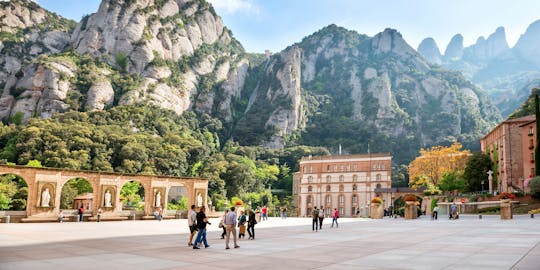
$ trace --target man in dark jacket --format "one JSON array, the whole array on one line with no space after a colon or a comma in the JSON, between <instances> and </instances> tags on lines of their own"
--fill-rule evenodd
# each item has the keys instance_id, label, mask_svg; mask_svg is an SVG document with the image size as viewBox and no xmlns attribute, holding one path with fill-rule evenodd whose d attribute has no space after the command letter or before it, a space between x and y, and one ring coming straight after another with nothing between
<instances>
[{"instance_id":1,"label":"man in dark jacket","mask_svg":"<svg viewBox=\"0 0 540 270\"><path fill-rule=\"evenodd\" d=\"M208 248L209 246L207 242L206 235L206 225L209 224L208 219L205 214L205 208L203 205L200 209L200 211L197 215L196 219L196 223L198 231L197 237L194 244L193 245L193 249L199 249L198 245L200 241L201 242L205 245L205 248Z\"/></svg>"}]
</instances>

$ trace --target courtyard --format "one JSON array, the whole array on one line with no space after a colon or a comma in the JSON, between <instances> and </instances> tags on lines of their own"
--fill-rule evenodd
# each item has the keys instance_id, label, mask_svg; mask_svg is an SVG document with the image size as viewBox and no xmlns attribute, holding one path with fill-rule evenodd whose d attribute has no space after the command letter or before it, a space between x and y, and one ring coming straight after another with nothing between
<instances>
[{"instance_id":1,"label":"courtyard","mask_svg":"<svg viewBox=\"0 0 540 270\"><path fill-rule=\"evenodd\" d=\"M527 216L515 216L513 220L501 221L498 216L484 216L481 220L476 216L462 215L459 220L440 219L436 221L423 217L416 220L392 219L373 220L358 218L341 218L339 228L330 228L331 219L326 219L322 230L313 233L310 218L271 218L256 225L256 240L239 240L240 249L225 250L224 240L220 239L221 229L217 228L218 219L212 219L208 234L209 249L194 250L187 246L188 229L186 220L141 221L66 223L0 224L0 269L163 269L537 269L540 262L540 219Z\"/></svg>"}]
</instances>

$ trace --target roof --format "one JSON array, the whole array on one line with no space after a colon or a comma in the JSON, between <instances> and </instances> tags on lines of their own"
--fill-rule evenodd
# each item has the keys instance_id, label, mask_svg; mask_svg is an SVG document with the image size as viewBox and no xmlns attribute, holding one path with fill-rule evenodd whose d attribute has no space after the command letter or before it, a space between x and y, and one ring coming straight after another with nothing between
<instances>
[{"instance_id":1,"label":"roof","mask_svg":"<svg viewBox=\"0 0 540 270\"><path fill-rule=\"evenodd\" d=\"M314 156L303 157L299 160L301 161L316 160L325 160L344 159L365 158L369 158L388 157L392 157L390 153L373 153L369 154L364 154L344 155L336 155L318 156Z\"/></svg>"},{"instance_id":2,"label":"roof","mask_svg":"<svg viewBox=\"0 0 540 270\"><path fill-rule=\"evenodd\" d=\"M484 136L483 136L481 140L485 139L487 137L501 126L505 124L522 123L522 124L529 123L532 121L535 121L536 118L535 115L529 115L525 116L513 119L506 120L500 123L494 128Z\"/></svg>"}]
</instances>

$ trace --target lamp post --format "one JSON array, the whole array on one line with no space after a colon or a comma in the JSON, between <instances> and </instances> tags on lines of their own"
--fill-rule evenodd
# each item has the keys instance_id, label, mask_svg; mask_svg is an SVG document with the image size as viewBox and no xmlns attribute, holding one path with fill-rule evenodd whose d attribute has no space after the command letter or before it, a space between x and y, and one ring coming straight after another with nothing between
<instances>
[{"instance_id":1,"label":"lamp post","mask_svg":"<svg viewBox=\"0 0 540 270\"><path fill-rule=\"evenodd\" d=\"M484 192L484 180L482 180L481 183L481 190L483 194Z\"/></svg>"}]
</instances>

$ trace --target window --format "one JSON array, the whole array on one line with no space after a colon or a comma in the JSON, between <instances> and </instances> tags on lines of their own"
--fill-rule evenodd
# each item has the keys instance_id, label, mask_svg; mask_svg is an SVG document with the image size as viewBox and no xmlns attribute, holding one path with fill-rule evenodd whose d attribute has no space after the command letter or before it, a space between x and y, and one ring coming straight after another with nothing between
<instances>
[{"instance_id":1,"label":"window","mask_svg":"<svg viewBox=\"0 0 540 270\"><path fill-rule=\"evenodd\" d=\"M338 171L337 170L337 165L334 165L334 172Z\"/></svg>"},{"instance_id":2,"label":"window","mask_svg":"<svg viewBox=\"0 0 540 270\"><path fill-rule=\"evenodd\" d=\"M532 152L531 151L530 156L531 161L534 161L534 152Z\"/></svg>"},{"instance_id":3,"label":"window","mask_svg":"<svg viewBox=\"0 0 540 270\"><path fill-rule=\"evenodd\" d=\"M350 170L350 164L347 164L347 172L351 171Z\"/></svg>"},{"instance_id":4,"label":"window","mask_svg":"<svg viewBox=\"0 0 540 270\"><path fill-rule=\"evenodd\" d=\"M344 165L341 165L340 167L340 171L343 172L344 170Z\"/></svg>"},{"instance_id":5,"label":"window","mask_svg":"<svg viewBox=\"0 0 540 270\"><path fill-rule=\"evenodd\" d=\"M383 164L381 164L381 168L379 169L384 170L385 170L385 165Z\"/></svg>"},{"instance_id":6,"label":"window","mask_svg":"<svg viewBox=\"0 0 540 270\"><path fill-rule=\"evenodd\" d=\"M529 135L533 135L534 133L533 127L531 125L529 128Z\"/></svg>"},{"instance_id":7,"label":"window","mask_svg":"<svg viewBox=\"0 0 540 270\"><path fill-rule=\"evenodd\" d=\"M331 186L329 185L326 186L326 191L329 192L331 191Z\"/></svg>"},{"instance_id":8,"label":"window","mask_svg":"<svg viewBox=\"0 0 540 270\"><path fill-rule=\"evenodd\" d=\"M330 205L331 203L331 196L329 195L327 195L325 199L326 205Z\"/></svg>"},{"instance_id":9,"label":"window","mask_svg":"<svg viewBox=\"0 0 540 270\"><path fill-rule=\"evenodd\" d=\"M355 183L352 188L353 191L357 191L357 186Z\"/></svg>"},{"instance_id":10,"label":"window","mask_svg":"<svg viewBox=\"0 0 540 270\"><path fill-rule=\"evenodd\" d=\"M358 176L357 175L353 175L353 182L357 182L358 180Z\"/></svg>"},{"instance_id":11,"label":"window","mask_svg":"<svg viewBox=\"0 0 540 270\"><path fill-rule=\"evenodd\" d=\"M376 189L380 189L381 188L381 184L377 184L376 187Z\"/></svg>"},{"instance_id":12,"label":"window","mask_svg":"<svg viewBox=\"0 0 540 270\"><path fill-rule=\"evenodd\" d=\"M331 182L331 177L329 174L326 178L326 182Z\"/></svg>"},{"instance_id":13,"label":"window","mask_svg":"<svg viewBox=\"0 0 540 270\"><path fill-rule=\"evenodd\" d=\"M376 177L376 181L381 181L381 174L377 174Z\"/></svg>"},{"instance_id":14,"label":"window","mask_svg":"<svg viewBox=\"0 0 540 270\"><path fill-rule=\"evenodd\" d=\"M313 172L313 168L311 164L309 167L309 173L312 173Z\"/></svg>"},{"instance_id":15,"label":"window","mask_svg":"<svg viewBox=\"0 0 540 270\"><path fill-rule=\"evenodd\" d=\"M344 195L339 195L338 201L339 199L339 204L344 204Z\"/></svg>"},{"instance_id":16,"label":"window","mask_svg":"<svg viewBox=\"0 0 540 270\"><path fill-rule=\"evenodd\" d=\"M344 191L344 186L341 184L339 187L339 191L342 192Z\"/></svg>"},{"instance_id":17,"label":"window","mask_svg":"<svg viewBox=\"0 0 540 270\"><path fill-rule=\"evenodd\" d=\"M330 171L330 165L327 165L327 171Z\"/></svg>"},{"instance_id":18,"label":"window","mask_svg":"<svg viewBox=\"0 0 540 270\"><path fill-rule=\"evenodd\" d=\"M312 183L313 182L313 178L314 177L310 176L308 178L308 183Z\"/></svg>"},{"instance_id":19,"label":"window","mask_svg":"<svg viewBox=\"0 0 540 270\"><path fill-rule=\"evenodd\" d=\"M312 203L312 197L313 196L309 195L307 197L307 202L308 204Z\"/></svg>"},{"instance_id":20,"label":"window","mask_svg":"<svg viewBox=\"0 0 540 270\"><path fill-rule=\"evenodd\" d=\"M342 208L341 206L339 209L340 216L344 216L345 215L344 210L343 206Z\"/></svg>"},{"instance_id":21,"label":"window","mask_svg":"<svg viewBox=\"0 0 540 270\"><path fill-rule=\"evenodd\" d=\"M339 176L339 181L342 182L344 181L344 176L342 175Z\"/></svg>"},{"instance_id":22,"label":"window","mask_svg":"<svg viewBox=\"0 0 540 270\"><path fill-rule=\"evenodd\" d=\"M355 204L358 202L357 195L353 195L352 198L352 203Z\"/></svg>"},{"instance_id":23,"label":"window","mask_svg":"<svg viewBox=\"0 0 540 270\"><path fill-rule=\"evenodd\" d=\"M306 173L306 167L304 166L302 166L302 169L303 173Z\"/></svg>"},{"instance_id":24,"label":"window","mask_svg":"<svg viewBox=\"0 0 540 270\"><path fill-rule=\"evenodd\" d=\"M353 166L353 170L356 171L358 170L358 164L354 164Z\"/></svg>"},{"instance_id":25,"label":"window","mask_svg":"<svg viewBox=\"0 0 540 270\"><path fill-rule=\"evenodd\" d=\"M312 186L308 186L308 192L312 192Z\"/></svg>"}]
</instances>

